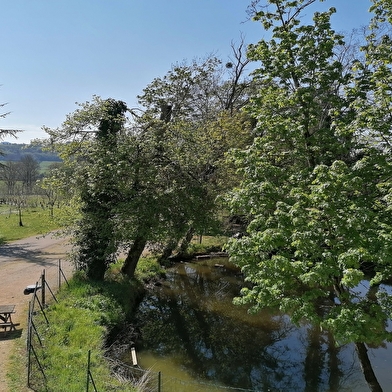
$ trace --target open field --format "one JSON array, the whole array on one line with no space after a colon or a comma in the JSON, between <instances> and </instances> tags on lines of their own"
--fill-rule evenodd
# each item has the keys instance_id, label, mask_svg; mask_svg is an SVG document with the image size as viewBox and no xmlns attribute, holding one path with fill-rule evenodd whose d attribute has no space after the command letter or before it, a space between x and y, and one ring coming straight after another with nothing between
<instances>
[{"instance_id":1,"label":"open field","mask_svg":"<svg viewBox=\"0 0 392 392\"><path fill-rule=\"evenodd\" d=\"M43 235L58 228L58 224L50 215L49 209L35 208L30 208L22 209L22 215L21 217L23 226L20 226L19 221L19 215L16 207L7 205L0 205L0 242L5 242L17 240L35 235Z\"/></svg>"}]
</instances>

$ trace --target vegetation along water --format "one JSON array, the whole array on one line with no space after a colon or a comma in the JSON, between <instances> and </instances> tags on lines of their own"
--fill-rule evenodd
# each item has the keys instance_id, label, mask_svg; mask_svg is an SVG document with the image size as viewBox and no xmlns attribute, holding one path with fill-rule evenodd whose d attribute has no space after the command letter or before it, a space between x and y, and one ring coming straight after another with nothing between
<instances>
[{"instance_id":1,"label":"vegetation along water","mask_svg":"<svg viewBox=\"0 0 392 392\"><path fill-rule=\"evenodd\" d=\"M337 348L332 335L304 322L300 327L294 326L287 315L277 312L263 311L255 315L249 314L246 307L233 306L232 299L237 295L243 282L238 270L224 258L201 260L178 264L169 270L165 282L148 293L140 305L136 315L141 325L141 339L137 345L139 364L143 367L162 372L162 383L171 391L193 391L222 389L216 386L259 391L296 391L365 392L369 390L361 370L352 343ZM387 391L390 384L390 374L388 354L392 344L385 344L384 346L370 349L370 357L380 383ZM363 281L358 287L358 291L367 289L368 281Z\"/></svg>"}]
</instances>

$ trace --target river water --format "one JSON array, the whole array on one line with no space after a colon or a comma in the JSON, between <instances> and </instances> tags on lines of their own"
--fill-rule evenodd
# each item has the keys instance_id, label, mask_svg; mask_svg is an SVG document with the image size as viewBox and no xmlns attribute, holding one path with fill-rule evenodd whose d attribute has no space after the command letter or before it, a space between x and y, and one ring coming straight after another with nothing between
<instances>
[{"instance_id":1,"label":"river water","mask_svg":"<svg viewBox=\"0 0 392 392\"><path fill-rule=\"evenodd\" d=\"M139 307L136 317L141 327L142 337L137 346L138 360L141 367L162 373L163 392L190 391L224 391L224 387L231 391L274 391L316 392L320 391L337 392L364 392L369 390L360 368L354 348L350 345L336 348L330 335L310 325L294 327L286 315L266 311L253 315L248 314L246 308L232 305L232 299L238 295L243 282L239 273L225 258L201 260L179 264L167 271L167 277L161 286L157 286L146 295ZM392 346L387 344L383 347L369 349L369 356L378 379L385 391L392 391Z\"/></svg>"}]
</instances>

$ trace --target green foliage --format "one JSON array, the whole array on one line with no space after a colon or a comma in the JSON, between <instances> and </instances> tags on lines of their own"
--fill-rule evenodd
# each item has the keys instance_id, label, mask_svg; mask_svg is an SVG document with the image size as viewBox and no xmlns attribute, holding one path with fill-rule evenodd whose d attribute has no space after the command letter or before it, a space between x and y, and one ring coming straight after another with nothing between
<instances>
[{"instance_id":1,"label":"green foliage","mask_svg":"<svg viewBox=\"0 0 392 392\"><path fill-rule=\"evenodd\" d=\"M392 276L392 265L390 261L392 221L390 202L391 177L390 144L390 119L391 45L372 36L365 50L367 62L350 70L342 57L336 57L344 40L330 28L329 18L335 10L315 13L312 24L301 25L300 12L313 1L271 2L270 10L257 12L254 17L273 33L270 41L263 40L249 48L249 56L261 64L254 74L260 90L246 109L257 119L256 138L247 150L233 150L230 157L242 177L242 184L229 195L228 204L234 214L245 215L250 223L243 238L230 240L228 249L234 262L240 266L251 285L243 290L236 303L251 303L253 312L268 307L276 307L290 314L295 323L307 319L333 331L337 342L368 342L376 345L392 338L391 333L386 331L386 320L391 316L388 297L378 283ZM374 285L365 295L360 293L358 286L365 277L365 269L370 265L375 272ZM383 306L377 298L385 299Z\"/></svg>"},{"instance_id":2,"label":"green foliage","mask_svg":"<svg viewBox=\"0 0 392 392\"><path fill-rule=\"evenodd\" d=\"M192 240L186 252L191 255L203 253L216 252L222 250L227 241L227 237L223 236L205 236L199 237L195 236Z\"/></svg>"},{"instance_id":3,"label":"green foliage","mask_svg":"<svg viewBox=\"0 0 392 392\"><path fill-rule=\"evenodd\" d=\"M141 257L138 263L136 270L135 276L139 281L143 281L147 282L165 275L165 271L158 262L157 258L150 256L146 257Z\"/></svg>"},{"instance_id":4,"label":"green foliage","mask_svg":"<svg viewBox=\"0 0 392 392\"><path fill-rule=\"evenodd\" d=\"M160 245L170 254L170 247L175 247L189 231L204 232L217 224L217 194L229 185L224 155L229 148L246 144L250 139L250 122L247 115L238 111L245 103L251 86L242 75L246 62L240 49L235 53L236 65L232 71L222 68L221 61L213 57L201 61L175 66L164 78L157 78L145 89L139 99L146 109L141 116L126 110L125 104L96 97L68 116L60 128L46 130L64 162L63 168L41 184L43 190L59 189L62 194L69 193L74 212L68 222L74 225L77 265L87 270L92 279L103 279L109 265L115 261L115 252L121 247L129 248L129 256L125 260L123 272L131 276L145 244L149 242ZM125 118L129 112L133 117Z\"/></svg>"}]
</instances>

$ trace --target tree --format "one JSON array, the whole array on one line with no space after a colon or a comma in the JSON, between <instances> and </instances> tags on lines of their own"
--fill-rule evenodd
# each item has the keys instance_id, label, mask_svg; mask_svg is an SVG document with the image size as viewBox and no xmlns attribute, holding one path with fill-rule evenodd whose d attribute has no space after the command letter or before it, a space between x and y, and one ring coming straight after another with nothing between
<instances>
[{"instance_id":1,"label":"tree","mask_svg":"<svg viewBox=\"0 0 392 392\"><path fill-rule=\"evenodd\" d=\"M95 96L92 102L86 102L72 114L68 115L60 128L54 129L44 128L51 138L47 141L48 147L55 147L63 161L63 168L53 171L51 178L46 181L49 188L56 186L59 193L68 193L69 203L73 211L67 210L70 214L65 220L63 216L59 218L69 226L73 227L75 250L75 262L78 268L86 271L88 277L94 280L103 280L108 265L115 259L117 233L115 215L115 207L119 202L118 182L123 178L117 176L116 166L119 161L118 147L125 131L124 126L126 119L125 114L127 108L124 102L111 99L103 100Z\"/></svg>"},{"instance_id":2,"label":"tree","mask_svg":"<svg viewBox=\"0 0 392 392\"><path fill-rule=\"evenodd\" d=\"M49 165L49 170L46 176L41 179L37 181L37 187L42 191L44 199L46 203L50 210L50 217L53 218L54 216L54 208L56 203L60 204L59 203L60 198L62 194L68 192L62 192L64 185L62 181L63 177L64 178L62 170L63 168L63 163L56 162Z\"/></svg>"},{"instance_id":3,"label":"tree","mask_svg":"<svg viewBox=\"0 0 392 392\"><path fill-rule=\"evenodd\" d=\"M23 156L22 156L18 166L19 166L19 177L22 182L25 189L26 194L32 194L32 189L39 176L39 163L32 155L28 154Z\"/></svg>"},{"instance_id":4,"label":"tree","mask_svg":"<svg viewBox=\"0 0 392 392\"><path fill-rule=\"evenodd\" d=\"M27 199L24 187L18 184L15 188L14 191L13 199L13 204L17 207L19 220L19 226L23 228L22 211L23 207L25 207L27 203Z\"/></svg>"},{"instance_id":5,"label":"tree","mask_svg":"<svg viewBox=\"0 0 392 392\"><path fill-rule=\"evenodd\" d=\"M11 129L0 129L0 140L7 136L11 136L16 137L16 134L23 131L19 130ZM0 113L0 119L3 118L5 118L11 112L3 112L5 113ZM6 104L7 103L2 103L1 105L0 103L0 108L3 108Z\"/></svg>"},{"instance_id":6,"label":"tree","mask_svg":"<svg viewBox=\"0 0 392 392\"><path fill-rule=\"evenodd\" d=\"M18 162L11 161L7 161L6 163L1 165L0 168L0 177L2 181L6 184L7 194L7 196L12 196L15 192L15 187L20 177L19 176L19 166Z\"/></svg>"},{"instance_id":7,"label":"tree","mask_svg":"<svg viewBox=\"0 0 392 392\"><path fill-rule=\"evenodd\" d=\"M229 146L238 145L249 136L249 126L245 115L237 112L247 99L247 82L241 78L246 63L240 50L235 55L234 71L229 67L232 83L220 80L222 70L218 59L210 58L201 63L194 62L190 65L177 66L162 79L155 79L145 90L139 101L146 107L142 115L138 117L132 109L130 118L111 114L112 99L103 101L97 97L70 115L59 129L46 129L52 142L59 150L66 167L71 169L72 177L67 179L76 199L79 198L81 219L75 222L78 264L86 270L92 279L102 279L109 263L114 260L116 251L120 248L128 252L122 271L132 277L141 254L147 243L162 244L163 256L169 255L182 238L189 238L193 230L205 231L214 222L215 202L218 187L217 170ZM97 274L90 273L94 267Z\"/></svg>"},{"instance_id":8,"label":"tree","mask_svg":"<svg viewBox=\"0 0 392 392\"><path fill-rule=\"evenodd\" d=\"M113 258L116 251L115 242L115 230L113 216L113 209L118 201L117 180L112 169L116 162L118 156L116 152L119 135L123 127L127 108L124 102L109 99L104 102L104 114L100 120L96 136L88 157L89 163L85 168L84 179L81 189L81 219L76 238L76 243L78 247L78 261L86 269L88 277L94 280L103 280L106 271Z\"/></svg>"},{"instance_id":9,"label":"tree","mask_svg":"<svg viewBox=\"0 0 392 392\"><path fill-rule=\"evenodd\" d=\"M236 302L251 304L251 310L256 311L264 307L276 307L292 316L293 321L298 323L304 319L332 331L338 343L354 342L367 380L373 391L381 390L372 370L367 356L365 343L379 344L392 338L385 325L391 316L392 300L377 282L391 275L391 266L387 256L391 251L392 216L386 200L391 168L388 154L377 146L364 127L357 127L360 116L357 111L358 99L371 93L362 74L358 81L335 54L344 43L343 38L332 30L329 21L334 9L314 13L313 24L301 24L301 12L316 0L289 1L271 0L269 6L261 7L258 2L253 2L253 18L262 23L265 29L272 29L272 38L248 47L250 59L261 63L255 74L260 90L247 109L258 120L254 142L248 150L237 150L232 153L232 158L242 176L242 184L227 198L232 212L245 214L249 221L246 236L231 241L228 247L232 260L240 266L251 286L242 290L242 295ZM360 295L357 285L365 278L366 266L377 272L373 286L366 295Z\"/></svg>"},{"instance_id":10,"label":"tree","mask_svg":"<svg viewBox=\"0 0 392 392\"><path fill-rule=\"evenodd\" d=\"M145 117L157 119L158 115L164 124L149 128L155 132L156 149L158 153L153 157L160 167L170 168L172 189L172 194L179 195L177 206L171 210L178 213L172 217L172 230L167 239L162 255L162 259L170 255L183 237L184 248L195 231L202 233L213 225L216 211L215 199L224 185L222 178L225 166L223 157L230 147L244 145L250 138L250 121L240 110L248 100L252 84L246 79L245 68L248 62L243 53L243 40L237 48L232 44L234 58L223 67L221 60L212 56L200 61L195 60L189 64L185 63L176 65L162 78L157 78L143 90L143 94L139 96L139 102L146 108ZM170 108L170 118L162 112L162 107Z\"/></svg>"}]
</instances>

